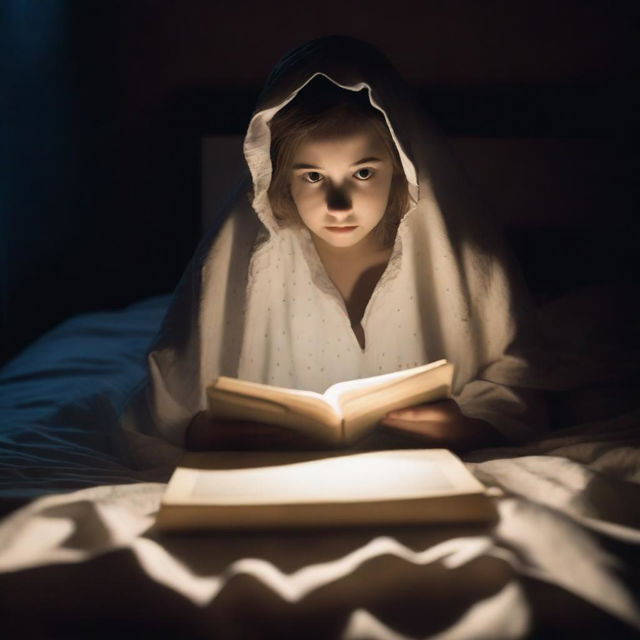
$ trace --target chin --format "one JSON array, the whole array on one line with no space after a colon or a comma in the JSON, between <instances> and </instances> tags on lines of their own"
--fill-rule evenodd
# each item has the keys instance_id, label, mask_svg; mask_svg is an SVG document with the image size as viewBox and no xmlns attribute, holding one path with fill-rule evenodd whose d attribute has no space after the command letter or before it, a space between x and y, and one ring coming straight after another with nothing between
<instances>
[{"instance_id":1,"label":"chin","mask_svg":"<svg viewBox=\"0 0 640 640\"><path fill-rule=\"evenodd\" d=\"M335 248L350 248L355 246L361 242L363 238L359 233L357 237L329 237L325 236L321 238L325 243Z\"/></svg>"}]
</instances>

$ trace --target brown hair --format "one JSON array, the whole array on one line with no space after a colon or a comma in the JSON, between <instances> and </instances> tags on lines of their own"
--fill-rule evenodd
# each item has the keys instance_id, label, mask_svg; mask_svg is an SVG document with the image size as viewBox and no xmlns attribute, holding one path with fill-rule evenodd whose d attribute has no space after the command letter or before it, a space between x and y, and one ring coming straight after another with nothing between
<instances>
[{"instance_id":1,"label":"brown hair","mask_svg":"<svg viewBox=\"0 0 640 640\"><path fill-rule=\"evenodd\" d=\"M366 90L355 92L343 89L326 79L318 77L304 87L295 98L277 113L270 122L272 175L268 195L274 217L283 226L302 223L290 192L291 169L297 148L304 140L336 137L369 127L380 137L392 159L393 175L386 212L374 231L382 247L393 245L398 225L408 206L409 199L407 183L396 147L382 113L371 105Z\"/></svg>"}]
</instances>

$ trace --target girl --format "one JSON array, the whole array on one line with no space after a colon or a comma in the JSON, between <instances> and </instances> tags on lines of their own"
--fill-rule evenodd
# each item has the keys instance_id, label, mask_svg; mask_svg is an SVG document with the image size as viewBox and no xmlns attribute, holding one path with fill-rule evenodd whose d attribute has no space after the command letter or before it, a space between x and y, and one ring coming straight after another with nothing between
<instances>
[{"instance_id":1,"label":"girl","mask_svg":"<svg viewBox=\"0 0 640 640\"><path fill-rule=\"evenodd\" d=\"M333 37L314 41L287 55L273 71L260 97L245 138L244 151L253 186L251 204L241 197L235 201L221 230L203 242L177 290L149 362L150 376L146 399L149 423L174 443L195 448L308 444L287 431L264 425L212 422L206 414L205 388L220 374L276 385L321 391L337 381L381 374L447 357L455 366L454 399L392 413L383 420L384 426L415 435L421 444L465 449L506 440L525 440L541 426L531 417L531 400L519 387L527 370L522 360L506 353L517 336L523 303L496 234L487 220L472 209L440 139L409 96L403 83L379 51L351 38Z\"/></svg>"}]
</instances>

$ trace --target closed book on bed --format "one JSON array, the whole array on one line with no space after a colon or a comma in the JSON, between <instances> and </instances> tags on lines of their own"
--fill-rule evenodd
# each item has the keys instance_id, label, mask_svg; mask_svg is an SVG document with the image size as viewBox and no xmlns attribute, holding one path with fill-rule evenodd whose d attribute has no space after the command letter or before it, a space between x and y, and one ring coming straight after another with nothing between
<instances>
[{"instance_id":1,"label":"closed book on bed","mask_svg":"<svg viewBox=\"0 0 640 640\"><path fill-rule=\"evenodd\" d=\"M453 453L444 449L409 449L365 452L215 452L187 454L174 472L162 501L157 520L160 530L334 527L344 526L470 522L489 522L496 519L495 507L485 488Z\"/></svg>"}]
</instances>

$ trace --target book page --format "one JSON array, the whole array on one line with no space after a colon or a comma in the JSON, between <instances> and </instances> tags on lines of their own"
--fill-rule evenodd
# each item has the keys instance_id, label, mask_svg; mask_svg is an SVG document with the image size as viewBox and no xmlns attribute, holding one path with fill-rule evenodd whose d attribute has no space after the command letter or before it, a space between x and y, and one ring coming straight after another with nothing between
<instances>
[{"instance_id":1,"label":"book page","mask_svg":"<svg viewBox=\"0 0 640 640\"><path fill-rule=\"evenodd\" d=\"M348 396L342 399L342 406L344 417L344 439L347 444L354 442L373 428L388 411L440 400L450 396L453 371L453 366L445 361L440 361L411 370L411 375L399 378L392 378L388 383L368 389L365 395Z\"/></svg>"},{"instance_id":2,"label":"book page","mask_svg":"<svg viewBox=\"0 0 640 640\"><path fill-rule=\"evenodd\" d=\"M397 383L419 376L424 376L429 372L433 372L447 365L447 360L439 360L428 364L371 377L354 380L344 381L333 385L326 390L324 394L325 398L333 400L343 411L347 403L361 397L367 396L377 390L386 388Z\"/></svg>"},{"instance_id":3,"label":"book page","mask_svg":"<svg viewBox=\"0 0 640 640\"><path fill-rule=\"evenodd\" d=\"M209 414L213 417L227 418L234 420L250 420L284 426L294 429L310 436L333 443L339 442L342 437L342 417L338 414L336 409L326 402L322 395L312 392L287 389L220 376L213 385L207 388Z\"/></svg>"},{"instance_id":4,"label":"book page","mask_svg":"<svg viewBox=\"0 0 640 640\"><path fill-rule=\"evenodd\" d=\"M371 397L357 398L348 404L346 408L347 416L344 422L344 440L346 444L351 444L365 435L390 411L437 401L449 397L450 389L449 385L443 384L438 387L423 389L400 387L391 387L372 392Z\"/></svg>"},{"instance_id":5,"label":"book page","mask_svg":"<svg viewBox=\"0 0 640 640\"><path fill-rule=\"evenodd\" d=\"M445 450L423 449L357 453L296 461L296 454L290 453L290 463L283 463L281 453L277 464L267 464L269 453L256 458L260 463L256 466L248 466L246 455L241 465L230 466L229 454L211 454L212 468L190 468L183 465L176 470L163 501L167 504L261 505L279 504L360 502L411 499L482 492L483 487L451 452Z\"/></svg>"},{"instance_id":6,"label":"book page","mask_svg":"<svg viewBox=\"0 0 640 640\"><path fill-rule=\"evenodd\" d=\"M289 399L294 398L298 399L303 398L313 401L324 401L323 395L315 392L304 390L299 390L265 384L224 376L219 376L211 387L216 389L258 398L263 398L267 400L283 403L287 403Z\"/></svg>"}]
</instances>

